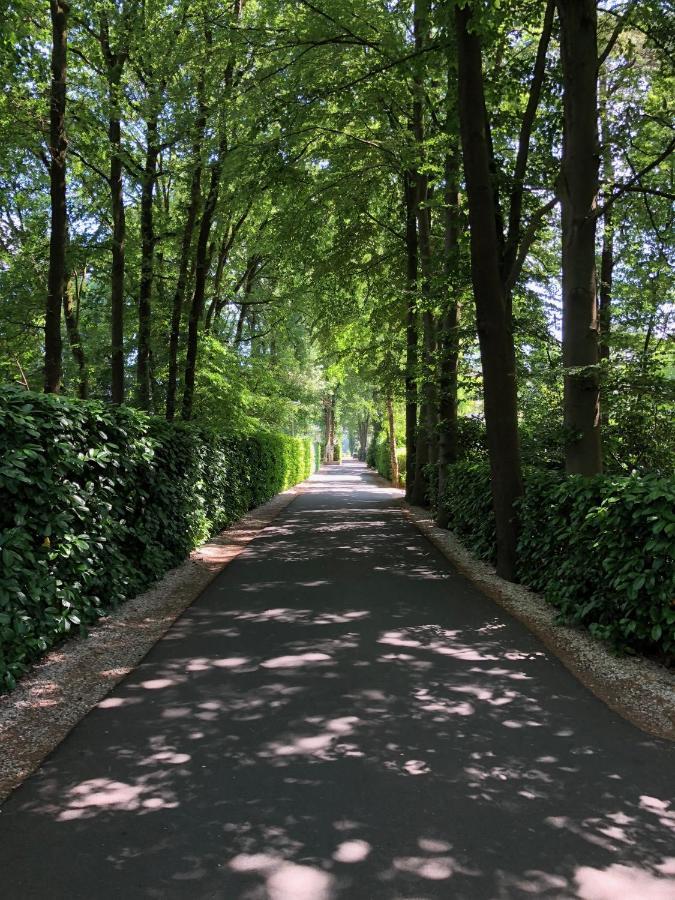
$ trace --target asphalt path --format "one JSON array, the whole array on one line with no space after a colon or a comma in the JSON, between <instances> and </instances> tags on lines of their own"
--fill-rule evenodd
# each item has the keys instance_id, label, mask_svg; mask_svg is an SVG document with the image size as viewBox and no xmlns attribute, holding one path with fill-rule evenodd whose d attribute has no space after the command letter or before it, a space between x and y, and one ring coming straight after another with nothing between
<instances>
[{"instance_id":1,"label":"asphalt path","mask_svg":"<svg viewBox=\"0 0 675 900\"><path fill-rule=\"evenodd\" d=\"M325 468L299 497L232 562L130 675L85 719L0 810L0 896L6 900L135 900L141 898L248 900L435 900L439 898L563 898L653 900L675 898L675 747L646 736L597 700L526 630L465 581L400 512L399 493L385 488L359 464Z\"/></svg>"}]
</instances>

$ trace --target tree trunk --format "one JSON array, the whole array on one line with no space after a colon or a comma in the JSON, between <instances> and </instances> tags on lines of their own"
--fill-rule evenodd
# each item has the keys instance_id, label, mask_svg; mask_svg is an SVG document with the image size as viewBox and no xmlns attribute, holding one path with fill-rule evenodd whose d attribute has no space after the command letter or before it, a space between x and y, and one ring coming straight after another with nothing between
<instances>
[{"instance_id":1,"label":"tree trunk","mask_svg":"<svg viewBox=\"0 0 675 900\"><path fill-rule=\"evenodd\" d=\"M426 206L428 199L428 176L422 171L425 155L424 99L425 95L425 65L420 61L421 70L416 71L413 81L413 105L412 128L418 156L416 179L417 192L416 209L419 256L422 277L423 313L423 341L421 383L420 393L421 401L417 431L413 481L408 490L409 500L422 506L427 502L428 486L426 467L434 455L432 448L435 439L434 376L435 325L430 307L431 301L431 258L430 211ZM416 51L421 55L427 44L429 25L430 5L429 0L414 0L414 38Z\"/></svg>"},{"instance_id":2,"label":"tree trunk","mask_svg":"<svg viewBox=\"0 0 675 900\"><path fill-rule=\"evenodd\" d=\"M600 288L599 293L599 323L600 331L599 358L608 360L610 356L610 348L609 343L611 331L613 274L614 265L613 218L613 206L605 212L603 219L603 239L601 257Z\"/></svg>"},{"instance_id":3,"label":"tree trunk","mask_svg":"<svg viewBox=\"0 0 675 900\"><path fill-rule=\"evenodd\" d=\"M599 358L608 360L610 356L609 342L611 331L614 258L614 233L613 206L609 206L603 217L603 233L599 293ZM609 192L615 180L615 176L607 107L607 87L606 80L602 79L600 119L602 135L603 180Z\"/></svg>"},{"instance_id":4,"label":"tree trunk","mask_svg":"<svg viewBox=\"0 0 675 900\"><path fill-rule=\"evenodd\" d=\"M68 20L69 6L64 0L50 0L52 35L50 108L50 179L51 225L49 257L48 290L46 305L45 328L44 389L48 393L57 393L61 390L62 374L62 351L61 318L66 282L66 250L68 234L66 195L66 165L67 143L65 128Z\"/></svg>"},{"instance_id":5,"label":"tree trunk","mask_svg":"<svg viewBox=\"0 0 675 900\"><path fill-rule=\"evenodd\" d=\"M366 462L367 458L368 442L368 437L370 421L370 417L367 413L364 418L359 420L358 425L358 432L359 448L358 457L359 461Z\"/></svg>"},{"instance_id":6,"label":"tree trunk","mask_svg":"<svg viewBox=\"0 0 675 900\"><path fill-rule=\"evenodd\" d=\"M442 317L439 338L439 440L437 486L437 522L442 527L447 527L447 514L441 500L447 489L447 468L458 459L457 416L458 392L459 330L459 316L460 310L458 284L459 278L459 152L452 152L447 155L445 163L445 216L444 245L447 292L446 307Z\"/></svg>"},{"instance_id":7,"label":"tree trunk","mask_svg":"<svg viewBox=\"0 0 675 900\"><path fill-rule=\"evenodd\" d=\"M209 189L202 215L197 243L195 270L195 284L189 318L186 355L182 417L185 421L190 420L192 416L200 324L203 316L208 265L209 238L218 199L222 166L227 150L226 136L222 135L216 157L211 165L211 173Z\"/></svg>"},{"instance_id":8,"label":"tree trunk","mask_svg":"<svg viewBox=\"0 0 675 900\"><path fill-rule=\"evenodd\" d=\"M141 273L138 312L139 317L137 359L137 397L139 408L149 411L151 404L150 363L151 347L151 305L154 271L155 238L154 229L154 191L157 174L157 164L159 153L158 115L157 104L153 103L146 124L147 139L146 156L142 184L140 219L141 241Z\"/></svg>"},{"instance_id":9,"label":"tree trunk","mask_svg":"<svg viewBox=\"0 0 675 900\"><path fill-rule=\"evenodd\" d=\"M399 485L399 475L397 453L397 446L394 417L393 402L391 396L387 396L386 402L388 421L391 481L397 488Z\"/></svg>"},{"instance_id":10,"label":"tree trunk","mask_svg":"<svg viewBox=\"0 0 675 900\"><path fill-rule=\"evenodd\" d=\"M73 272L74 284L72 279L68 282L64 296L64 315L70 348L78 370L78 397L84 400L88 399L89 394L88 377L86 357L79 329L79 315L81 294L85 276L83 272L82 279L78 285L77 274Z\"/></svg>"},{"instance_id":11,"label":"tree trunk","mask_svg":"<svg viewBox=\"0 0 675 900\"><path fill-rule=\"evenodd\" d=\"M335 408L334 395L324 397L323 401L324 409L324 428L325 440L324 463L330 463L334 462L334 412Z\"/></svg>"},{"instance_id":12,"label":"tree trunk","mask_svg":"<svg viewBox=\"0 0 675 900\"><path fill-rule=\"evenodd\" d=\"M118 110L110 117L109 128L109 139L111 144L110 183L113 227L112 240L111 297L111 391L113 403L120 404L124 402L125 389L124 384L124 304L126 224L123 191L123 171L121 155L121 125ZM111 104L113 95L119 88L119 77L115 75L115 82L111 82Z\"/></svg>"},{"instance_id":13,"label":"tree trunk","mask_svg":"<svg viewBox=\"0 0 675 900\"><path fill-rule=\"evenodd\" d=\"M422 278L422 294L424 309L422 314L423 334L421 385L420 391L421 399L419 419L416 442L416 452L413 484L410 493L410 502L420 505L426 505L429 498L429 481L427 471L427 465L437 462L436 367L435 363L436 343L436 323L431 309L432 297L431 278L432 280L430 210L422 205L428 201L428 185L426 176L419 176L418 183L420 188L417 209L419 244L419 254ZM421 121L419 142L423 141Z\"/></svg>"},{"instance_id":14,"label":"tree trunk","mask_svg":"<svg viewBox=\"0 0 675 900\"><path fill-rule=\"evenodd\" d=\"M568 473L592 475L602 471L598 360L598 330L595 245L596 227L595 209L598 191L599 158L597 84L597 12L595 0L557 0L561 31L561 59L563 78L564 126L560 187L562 214L562 270L564 397L564 422L569 435L566 447L566 469Z\"/></svg>"},{"instance_id":15,"label":"tree trunk","mask_svg":"<svg viewBox=\"0 0 675 900\"><path fill-rule=\"evenodd\" d=\"M418 249L417 226L417 193L416 176L413 171L406 171L404 178L404 191L406 222L406 260L407 264L406 349L405 387L406 405L406 498L410 500L410 494L414 481L417 444L417 376L418 348L417 303Z\"/></svg>"},{"instance_id":16,"label":"tree trunk","mask_svg":"<svg viewBox=\"0 0 675 900\"><path fill-rule=\"evenodd\" d=\"M216 269L213 282L213 296L207 312L204 327L205 333L210 333L214 321L221 305L221 300L220 295L225 267L229 253L229 240L227 234L222 242L220 247Z\"/></svg>"},{"instance_id":17,"label":"tree trunk","mask_svg":"<svg viewBox=\"0 0 675 900\"><path fill-rule=\"evenodd\" d=\"M485 114L485 102L480 39L472 29L472 14L469 7L456 9L460 125L470 225L472 274L481 357L486 425L490 459L497 542L497 571L503 578L512 579L515 574L518 529L515 503L522 494L522 483L518 433L515 353L500 268L500 245L495 225L497 213L490 168L491 164Z\"/></svg>"},{"instance_id":18,"label":"tree trunk","mask_svg":"<svg viewBox=\"0 0 675 900\"><path fill-rule=\"evenodd\" d=\"M178 351L182 311L187 288L194 229L198 213L201 195L202 165L202 155L204 135L206 126L206 109L204 97L204 72L201 71L197 88L199 111L195 125L195 135L192 148L192 174L189 199L182 239L178 274L173 301L169 345L169 362L166 407L166 417L168 421L173 421L175 414L178 371Z\"/></svg>"},{"instance_id":19,"label":"tree trunk","mask_svg":"<svg viewBox=\"0 0 675 900\"><path fill-rule=\"evenodd\" d=\"M108 85L109 116L108 121L108 136L110 147L110 168L109 185L111 201L112 229L111 262L111 399L114 404L124 403L125 392L124 375L124 309L126 222L123 189L123 172L121 130L121 84L123 72L129 54L127 23L128 8L125 4L121 13L124 35L119 46L113 50L110 41L110 29L107 14L103 12L101 19L100 43L106 63L106 74Z\"/></svg>"}]
</instances>

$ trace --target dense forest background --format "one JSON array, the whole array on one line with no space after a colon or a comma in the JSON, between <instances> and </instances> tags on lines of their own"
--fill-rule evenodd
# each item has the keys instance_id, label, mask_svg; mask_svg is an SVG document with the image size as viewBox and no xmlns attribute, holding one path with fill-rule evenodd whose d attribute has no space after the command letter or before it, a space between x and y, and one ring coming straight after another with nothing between
<instances>
[{"instance_id":1,"label":"dense forest background","mask_svg":"<svg viewBox=\"0 0 675 900\"><path fill-rule=\"evenodd\" d=\"M4 383L136 407L154 415L195 421L227 435L263 427L305 436L321 425L331 446L345 428L356 453L379 441L391 475L400 460L410 499L426 503L444 494L447 466L468 453L490 458L500 571L512 574L517 532L513 508L522 491L523 465L582 474L673 474L674 204L675 9L670 2L535 2L467 3L373 0L87 0L10 0L0 31L0 68L5 89L0 98L0 377Z\"/></svg>"}]
</instances>

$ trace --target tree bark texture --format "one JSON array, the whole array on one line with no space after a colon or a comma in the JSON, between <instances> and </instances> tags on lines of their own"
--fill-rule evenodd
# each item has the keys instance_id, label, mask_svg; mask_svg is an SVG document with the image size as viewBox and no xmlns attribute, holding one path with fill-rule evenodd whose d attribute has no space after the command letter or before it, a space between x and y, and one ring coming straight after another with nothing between
<instances>
[{"instance_id":1,"label":"tree bark texture","mask_svg":"<svg viewBox=\"0 0 675 900\"><path fill-rule=\"evenodd\" d=\"M562 269L564 393L564 420L568 436L566 447L566 469L568 473L592 475L602 471L602 460L599 396L597 288L596 281L596 218L594 214L597 202L599 165L598 119L597 10L595 0L557 0L561 33L561 58L563 81L564 124L560 187L562 214Z\"/></svg>"},{"instance_id":2,"label":"tree bark texture","mask_svg":"<svg viewBox=\"0 0 675 900\"><path fill-rule=\"evenodd\" d=\"M63 0L50 0L52 35L50 104L50 161L49 165L50 183L51 218L48 281L45 324L44 389L48 393L59 393L62 383L62 351L61 318L66 282L66 252L68 236L67 214L66 171L67 142L65 129L68 25L69 5Z\"/></svg>"},{"instance_id":3,"label":"tree bark texture","mask_svg":"<svg viewBox=\"0 0 675 900\"><path fill-rule=\"evenodd\" d=\"M126 223L123 187L123 169L121 131L121 84L124 67L128 57L128 30L124 29L125 37L117 48L113 49L110 42L110 30L107 15L102 14L100 41L106 64L106 74L108 85L108 102L109 106L108 135L110 147L110 166L109 185L111 201L112 229L111 264L111 399L114 404L124 403L125 395L124 362L124 314ZM126 27L126 4L121 13Z\"/></svg>"},{"instance_id":4,"label":"tree bark texture","mask_svg":"<svg viewBox=\"0 0 675 900\"><path fill-rule=\"evenodd\" d=\"M441 527L447 526L447 516L444 505L440 502L446 491L448 467L458 459L458 439L457 430L459 339L459 325L460 305L458 296L459 242L459 152L453 151L447 155L445 163L445 203L444 244L447 293L445 308L441 318L438 340L439 344L439 407L437 520Z\"/></svg>"},{"instance_id":5,"label":"tree bark texture","mask_svg":"<svg viewBox=\"0 0 675 900\"><path fill-rule=\"evenodd\" d=\"M206 125L206 109L204 97L204 86L205 78L203 70L200 74L197 90L199 110L195 126L195 133L192 148L192 173L189 198L182 238L178 275L173 300L169 344L169 362L166 407L166 419L171 422L175 417L178 371L178 350L182 312L187 289L194 230L201 198L202 162L203 144Z\"/></svg>"},{"instance_id":6,"label":"tree bark texture","mask_svg":"<svg viewBox=\"0 0 675 900\"><path fill-rule=\"evenodd\" d=\"M150 410L151 404L150 363L151 343L152 292L154 273L155 237L154 228L154 192L157 176L157 165L159 154L158 112L156 103L152 104L146 123L146 155L142 181L140 220L141 240L141 272L138 309L137 387L137 399L139 407L144 410Z\"/></svg>"},{"instance_id":7,"label":"tree bark texture","mask_svg":"<svg viewBox=\"0 0 675 900\"><path fill-rule=\"evenodd\" d=\"M200 325L203 316L207 275L209 263L208 254L210 234L218 200L222 167L227 150L226 136L222 135L217 154L211 165L210 184L201 219L197 243L195 267L195 285L192 300L188 328L182 412L182 418L187 421L192 418Z\"/></svg>"},{"instance_id":8,"label":"tree bark texture","mask_svg":"<svg viewBox=\"0 0 675 900\"><path fill-rule=\"evenodd\" d=\"M416 176L413 171L406 171L404 178L405 217L407 301L406 306L406 357L405 380L406 414L406 495L409 500L414 480L417 443L417 390L418 344L417 288L418 268L417 205L417 191Z\"/></svg>"},{"instance_id":9,"label":"tree bark texture","mask_svg":"<svg viewBox=\"0 0 675 900\"><path fill-rule=\"evenodd\" d=\"M388 396L386 400L387 415L388 419L389 441L391 480L395 486L399 487L399 474L397 452L397 445L394 416L393 402L391 396Z\"/></svg>"},{"instance_id":10,"label":"tree bark texture","mask_svg":"<svg viewBox=\"0 0 675 900\"><path fill-rule=\"evenodd\" d=\"M517 400L514 346L500 269L500 245L495 225L496 213L485 112L485 102L480 41L476 33L471 31L471 9L466 7L456 9L460 125L470 224L472 274L482 369L486 426L491 469L493 503L496 521L498 574L508 579L515 577L518 528L515 504L522 491L517 412Z\"/></svg>"},{"instance_id":11,"label":"tree bark texture","mask_svg":"<svg viewBox=\"0 0 675 900\"><path fill-rule=\"evenodd\" d=\"M83 272L80 282L74 272L72 277L67 284L64 296L64 316L70 349L78 371L78 395L80 399L88 399L89 394L88 375L85 350L83 345L79 328L79 316L81 296L85 276Z\"/></svg>"}]
</instances>

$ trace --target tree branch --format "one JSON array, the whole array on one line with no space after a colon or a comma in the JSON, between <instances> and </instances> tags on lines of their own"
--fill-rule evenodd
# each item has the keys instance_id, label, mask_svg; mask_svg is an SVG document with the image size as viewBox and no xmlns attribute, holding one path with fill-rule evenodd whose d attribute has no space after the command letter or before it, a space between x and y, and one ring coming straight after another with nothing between
<instances>
[{"instance_id":1,"label":"tree branch","mask_svg":"<svg viewBox=\"0 0 675 900\"><path fill-rule=\"evenodd\" d=\"M631 0L623 15L617 21L614 29L605 48L598 58L598 69L600 69L611 52L624 28L630 16L637 4L637 0Z\"/></svg>"},{"instance_id":2,"label":"tree branch","mask_svg":"<svg viewBox=\"0 0 675 900\"><path fill-rule=\"evenodd\" d=\"M522 217L522 205L525 176L529 154L530 141L545 76L547 52L552 32L555 9L555 0L548 0L536 56L526 108L522 118L511 193L509 203L509 221L503 257L502 269L504 273L511 273L517 257Z\"/></svg>"},{"instance_id":3,"label":"tree branch","mask_svg":"<svg viewBox=\"0 0 675 900\"><path fill-rule=\"evenodd\" d=\"M625 182L611 187L611 194L606 203L599 207L593 212L592 217L596 219L604 215L607 210L624 194L632 189L635 184L640 182L644 176L654 169L670 155L675 149L675 138L674 136L664 150L655 159L638 171L629 179Z\"/></svg>"},{"instance_id":4,"label":"tree branch","mask_svg":"<svg viewBox=\"0 0 675 900\"><path fill-rule=\"evenodd\" d=\"M555 196L532 215L528 226L521 239L516 257L505 281L505 287L507 292L511 291L515 285L519 277L530 248L536 237L538 230L547 214L556 206L559 201L559 197Z\"/></svg>"}]
</instances>

